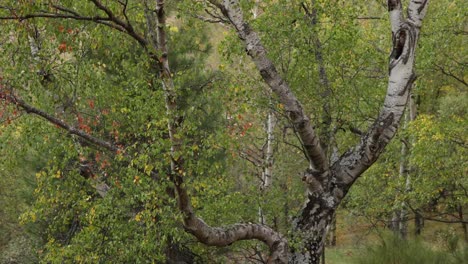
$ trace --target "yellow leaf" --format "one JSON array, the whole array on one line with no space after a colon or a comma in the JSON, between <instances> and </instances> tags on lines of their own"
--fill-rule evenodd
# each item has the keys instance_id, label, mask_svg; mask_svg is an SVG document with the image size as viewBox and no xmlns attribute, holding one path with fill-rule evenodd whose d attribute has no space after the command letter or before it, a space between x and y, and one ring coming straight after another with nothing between
<instances>
[{"instance_id":1,"label":"yellow leaf","mask_svg":"<svg viewBox=\"0 0 468 264\"><path fill-rule=\"evenodd\" d=\"M141 220L141 213L138 213L135 217L135 221L140 222Z\"/></svg>"},{"instance_id":2,"label":"yellow leaf","mask_svg":"<svg viewBox=\"0 0 468 264\"><path fill-rule=\"evenodd\" d=\"M169 31L176 33L180 31L179 30L178 27L174 26L170 26L169 29Z\"/></svg>"},{"instance_id":3,"label":"yellow leaf","mask_svg":"<svg viewBox=\"0 0 468 264\"><path fill-rule=\"evenodd\" d=\"M139 176L135 176L133 181L135 185L136 183L138 185L140 181L140 177Z\"/></svg>"},{"instance_id":4,"label":"yellow leaf","mask_svg":"<svg viewBox=\"0 0 468 264\"><path fill-rule=\"evenodd\" d=\"M146 164L144 168L144 172L148 175L150 175L152 171L154 168L154 166Z\"/></svg>"}]
</instances>

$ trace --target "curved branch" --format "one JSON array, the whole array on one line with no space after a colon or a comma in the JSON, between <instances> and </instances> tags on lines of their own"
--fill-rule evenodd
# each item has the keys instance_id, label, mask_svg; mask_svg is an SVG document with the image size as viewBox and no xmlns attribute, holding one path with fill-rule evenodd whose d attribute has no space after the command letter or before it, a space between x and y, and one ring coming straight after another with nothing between
<instances>
[{"instance_id":1,"label":"curved branch","mask_svg":"<svg viewBox=\"0 0 468 264\"><path fill-rule=\"evenodd\" d=\"M183 177L179 175L173 175L173 179L178 196L179 208L183 214L184 226L187 232L195 236L202 243L209 246L228 246L235 242L242 240L247 240L256 239L265 243L270 248L270 254L269 263L287 263L288 253L288 245L287 241L282 235L271 228L264 225L251 223L235 224L231 226L223 227L212 227L207 224L200 218L195 215L187 190L183 187L184 185Z\"/></svg>"},{"instance_id":2,"label":"curved branch","mask_svg":"<svg viewBox=\"0 0 468 264\"><path fill-rule=\"evenodd\" d=\"M244 224L237 224L222 228L214 228L209 226L199 218L195 217L186 221L187 231L195 236L201 242L209 246L227 246L237 241L256 239L262 241L270 248L271 254L267 263L287 263L288 249L286 239L269 227L259 224L248 223Z\"/></svg>"},{"instance_id":3,"label":"curved branch","mask_svg":"<svg viewBox=\"0 0 468 264\"><path fill-rule=\"evenodd\" d=\"M112 11L106 7L96 0L92 0L95 5L101 10L107 14L107 17L99 16L84 16L73 10L62 6L56 5L51 5L51 7L64 13L56 13L42 12L22 15L18 15L14 14L9 16L0 16L0 20L25 20L35 18L62 19L70 19L82 21L90 21L95 23L104 25L117 30L121 32L125 33L136 40L141 46L146 47L148 43L146 39L137 33L133 28L130 23L126 23L114 15ZM0 7L0 9L5 9L10 11L11 13L14 9L7 7Z\"/></svg>"},{"instance_id":4,"label":"curved branch","mask_svg":"<svg viewBox=\"0 0 468 264\"><path fill-rule=\"evenodd\" d=\"M110 23L110 19L105 17L97 16L80 16L65 14L43 13L32 13L34 14L29 14L21 16L0 16L0 20L19 20L19 21L31 19L36 18L61 19L70 19L82 21L90 21L107 26L122 32L126 32L125 29L120 26Z\"/></svg>"},{"instance_id":5,"label":"curved branch","mask_svg":"<svg viewBox=\"0 0 468 264\"><path fill-rule=\"evenodd\" d=\"M181 145L181 139L178 135L180 127L180 122L177 111L177 99L170 69L165 28L166 24L165 5L164 0L156 0L156 13L157 25L156 29L157 37L157 48L161 54L159 58L155 58L160 66L160 71L159 76L162 82L164 88L166 107L168 118L168 129L171 142L171 156L172 156L170 177L174 184L178 200L178 206L183 216L183 220L186 231L192 234L201 242L206 245L213 246L227 246L237 241L242 240L257 239L266 243L270 250L270 263L287 263L288 248L286 240L278 233L269 227L258 224L237 224L223 228L217 228L207 225L201 218L197 217L193 209L189 195L187 191L183 173L184 167L184 160L182 156L174 156L180 151Z\"/></svg>"}]
</instances>

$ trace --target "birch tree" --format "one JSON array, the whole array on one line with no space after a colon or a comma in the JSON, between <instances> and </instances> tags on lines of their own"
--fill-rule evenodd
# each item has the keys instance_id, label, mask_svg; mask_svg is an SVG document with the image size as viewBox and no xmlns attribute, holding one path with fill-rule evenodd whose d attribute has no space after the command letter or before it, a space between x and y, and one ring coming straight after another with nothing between
<instances>
[{"instance_id":1,"label":"birch tree","mask_svg":"<svg viewBox=\"0 0 468 264\"><path fill-rule=\"evenodd\" d=\"M131 155L138 156L138 151L132 152L132 148L94 135L86 125L77 127L32 105L22 98L11 80L3 81L0 87L0 100L55 125L74 137L80 138L88 143L106 151L124 166L149 174L157 184L167 177L172 184L184 229L201 243L210 246L224 247L241 240L257 240L263 242L269 249L268 263L319 263L323 252L327 226L331 223L335 211L354 183L376 160L396 133L410 94L412 85L416 79L414 69L416 48L429 1L409 1L406 16L400 0L388 0L393 50L390 56L387 92L380 112L374 122L361 137L359 143L343 153L338 159L330 161L327 154L330 138L329 133L317 133L301 100L297 97L270 58L260 36L245 17L240 2L236 0L207 0L209 20L227 24L235 31L265 84L270 88L283 108L289 122L298 136L305 157L310 163L304 167L301 177L307 192L302 210L295 216L292 227L292 237L288 238L283 234L263 223L239 223L225 227L214 227L205 222L197 213L191 197L190 182L186 175L190 157L183 147L184 137L183 129L184 115L179 111L182 103L175 84L175 75L171 70L170 41L167 37L167 5L163 0L144 1L145 12L145 27L137 27L128 16L128 1L118 1L113 8L100 0L92 0L88 4L93 12L83 12L67 6L68 0L61 5L55 1L45 1L47 9L39 5L32 8L17 9L13 6L1 6L7 14L0 16L1 20L56 19L68 19L95 23L124 34L132 39L141 49L150 66L146 69L153 73L162 90L165 109L164 119L168 143L166 166L135 162ZM326 80L323 70L319 68L321 82L326 86ZM289 247L289 240L297 242ZM329 126L321 131L330 131ZM61 46L60 50L66 50L66 46ZM324 104L325 114L328 106ZM57 178L62 177L59 170ZM317 53L317 61L321 60ZM326 88L323 96L327 96ZM316 40L315 45L321 46Z\"/></svg>"},{"instance_id":2,"label":"birch tree","mask_svg":"<svg viewBox=\"0 0 468 264\"><path fill-rule=\"evenodd\" d=\"M387 93L383 107L376 121L361 139L361 143L346 152L333 164L329 164L318 138L300 102L292 92L288 85L278 73L275 66L267 56L267 52L258 35L244 19L243 13L238 1L227 1L221 2L209 1L218 7L237 32L239 37L245 44L246 51L255 63L259 72L264 80L278 96L278 100L283 104L292 124L299 135L311 165L305 171L303 179L307 186L308 194L304 208L296 220L293 228L297 231L301 245L298 250L285 254L283 246L278 249L270 246L272 263L318 263L324 246L325 230L335 210L354 182L362 173L374 163L385 147L395 134L406 105L411 87L416 78L413 71L416 45L423 19L427 9L427 1L419 2L411 1L408 7L408 17L404 19L401 1L388 1L388 7L390 16L393 48L389 64L389 81Z\"/></svg>"}]
</instances>

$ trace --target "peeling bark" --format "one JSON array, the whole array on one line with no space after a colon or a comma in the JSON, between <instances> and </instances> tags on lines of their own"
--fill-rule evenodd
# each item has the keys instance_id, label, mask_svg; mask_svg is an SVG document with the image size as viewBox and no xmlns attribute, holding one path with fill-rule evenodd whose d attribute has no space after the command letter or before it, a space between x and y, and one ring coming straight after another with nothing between
<instances>
[{"instance_id":1,"label":"peeling bark","mask_svg":"<svg viewBox=\"0 0 468 264\"><path fill-rule=\"evenodd\" d=\"M403 36L398 33L404 32L404 41L400 38L394 39L394 47L389 65L389 79L387 91L383 107L376 121L361 139L361 143L349 150L342 156L338 162L334 164L332 169L337 172L337 184L344 186L344 193L346 193L357 178L374 163L384 148L394 136L396 132L401 118L409 98L410 89L416 78L416 76L413 72L416 43L419 35L419 27L408 19L402 23L401 10L401 5L392 6L390 15L393 35ZM417 17L417 21L422 21L425 13L425 8ZM410 7L415 5L415 2L422 3L417 1L411 1ZM390 6L395 1L388 1Z\"/></svg>"},{"instance_id":2,"label":"peeling bark","mask_svg":"<svg viewBox=\"0 0 468 264\"><path fill-rule=\"evenodd\" d=\"M320 259L324 250L325 244L327 226L331 223L336 206L333 197L330 193L324 193L321 195L309 194L306 204L293 224L295 232L294 234L296 240L300 241L299 248L292 249L292 255L289 263L320 263Z\"/></svg>"}]
</instances>

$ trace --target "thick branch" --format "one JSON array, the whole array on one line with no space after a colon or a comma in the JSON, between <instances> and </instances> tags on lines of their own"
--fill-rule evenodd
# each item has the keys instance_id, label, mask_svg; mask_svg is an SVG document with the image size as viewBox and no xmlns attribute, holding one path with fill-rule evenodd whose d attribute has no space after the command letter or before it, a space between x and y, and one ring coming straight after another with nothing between
<instances>
[{"instance_id":1,"label":"thick branch","mask_svg":"<svg viewBox=\"0 0 468 264\"><path fill-rule=\"evenodd\" d=\"M220 228L214 228L209 226L202 220L194 216L193 217L185 217L185 222L186 230L197 238L202 243L209 246L227 246L237 241L256 239L265 243L270 249L271 254L268 263L287 263L288 250L286 238L284 238L278 233L269 227L264 225L251 223L241 224L236 224L231 226Z\"/></svg>"},{"instance_id":2,"label":"thick branch","mask_svg":"<svg viewBox=\"0 0 468 264\"><path fill-rule=\"evenodd\" d=\"M295 129L298 133L306 151L307 157L310 161L313 167L320 172L324 172L328 170L328 163L325 154L320 145L320 141L311 124L309 118L304 111L302 105L293 93L288 85L278 72L274 64L267 56L267 52L265 48L262 44L258 35L244 19L238 1L228 1L226 0L222 6L215 1L216 6L220 7L223 13L236 30L238 35L245 45L247 53L251 57L264 80L278 97L280 102L284 105L286 111Z\"/></svg>"},{"instance_id":3,"label":"thick branch","mask_svg":"<svg viewBox=\"0 0 468 264\"><path fill-rule=\"evenodd\" d=\"M408 11L408 17L407 22L410 23L416 27L419 28L422 26L422 22L424 18L427 11L427 5L429 2L429 0L411 0L409 4Z\"/></svg>"},{"instance_id":4,"label":"thick branch","mask_svg":"<svg viewBox=\"0 0 468 264\"><path fill-rule=\"evenodd\" d=\"M404 111L409 98L410 90L417 76L413 73L415 53L421 23L426 11L427 5L427 1L421 1L413 0L410 4L410 9L413 8L412 16L405 21L394 34L393 45L393 50L390 58L389 69L389 78L387 92L383 106L378 118L375 122L361 138L361 143L349 150L333 166L333 170L337 178L337 184L342 187L344 195L356 179L375 162L386 146L394 136L398 128L400 120ZM397 25L394 12L397 9L401 9L400 1L396 1L388 0L392 25L392 31L395 30Z\"/></svg>"},{"instance_id":5,"label":"thick branch","mask_svg":"<svg viewBox=\"0 0 468 264\"><path fill-rule=\"evenodd\" d=\"M184 224L186 231L192 234L202 243L209 246L227 246L237 241L244 240L256 239L265 243L270 249L271 254L268 263L287 263L288 253L288 249L287 240L280 235L280 234L269 227L264 225L248 223L246 224L236 224L231 226L220 228L211 227L200 218L196 216L191 205L190 199L184 185L183 178L179 175L175 175L174 180L179 202L179 208L183 214Z\"/></svg>"},{"instance_id":6,"label":"thick branch","mask_svg":"<svg viewBox=\"0 0 468 264\"><path fill-rule=\"evenodd\" d=\"M401 0L388 0L388 8L391 26L392 33L392 37L398 31L403 23L403 19L402 10Z\"/></svg>"}]
</instances>

